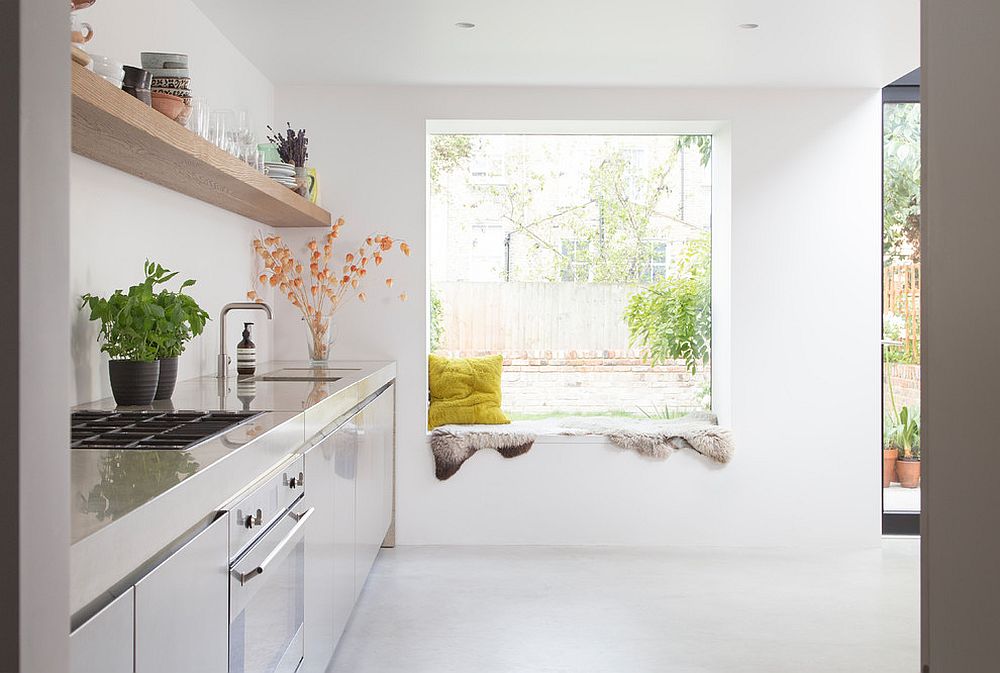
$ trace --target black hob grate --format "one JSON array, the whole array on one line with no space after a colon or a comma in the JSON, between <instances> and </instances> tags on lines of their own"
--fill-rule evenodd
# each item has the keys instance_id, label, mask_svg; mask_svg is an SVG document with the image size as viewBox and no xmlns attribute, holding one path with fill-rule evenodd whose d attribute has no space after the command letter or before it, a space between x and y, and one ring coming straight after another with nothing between
<instances>
[{"instance_id":1,"label":"black hob grate","mask_svg":"<svg viewBox=\"0 0 1000 673\"><path fill-rule=\"evenodd\" d=\"M111 449L155 449L178 450L185 449L231 429L264 412L192 411L172 411L168 412L146 411L119 412L105 411L78 411L71 414L71 448L80 448L106 450Z\"/></svg>"}]
</instances>

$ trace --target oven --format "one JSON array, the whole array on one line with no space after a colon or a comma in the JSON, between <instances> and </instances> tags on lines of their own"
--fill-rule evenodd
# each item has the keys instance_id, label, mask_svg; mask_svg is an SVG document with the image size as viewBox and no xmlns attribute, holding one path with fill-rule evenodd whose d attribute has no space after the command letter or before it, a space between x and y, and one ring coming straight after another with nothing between
<instances>
[{"instance_id":1,"label":"oven","mask_svg":"<svg viewBox=\"0 0 1000 673\"><path fill-rule=\"evenodd\" d=\"M295 673L303 659L304 586L304 555L307 524L314 510L303 508L304 488L303 460L299 458L231 508L230 563L229 673Z\"/></svg>"}]
</instances>

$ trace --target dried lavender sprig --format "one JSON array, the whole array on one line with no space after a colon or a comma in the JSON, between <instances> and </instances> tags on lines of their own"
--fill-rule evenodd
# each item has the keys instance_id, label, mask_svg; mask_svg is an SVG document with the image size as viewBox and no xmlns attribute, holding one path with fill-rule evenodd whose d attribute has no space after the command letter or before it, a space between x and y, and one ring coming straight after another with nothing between
<instances>
[{"instance_id":1,"label":"dried lavender sprig","mask_svg":"<svg viewBox=\"0 0 1000 673\"><path fill-rule=\"evenodd\" d=\"M275 145L282 160L287 163L291 163L298 167L304 166L308 156L307 146L308 142L304 129L300 129L297 133L292 129L290 122L286 122L287 128L284 138L276 132L268 124L267 128L275 135L266 137L271 143Z\"/></svg>"}]
</instances>

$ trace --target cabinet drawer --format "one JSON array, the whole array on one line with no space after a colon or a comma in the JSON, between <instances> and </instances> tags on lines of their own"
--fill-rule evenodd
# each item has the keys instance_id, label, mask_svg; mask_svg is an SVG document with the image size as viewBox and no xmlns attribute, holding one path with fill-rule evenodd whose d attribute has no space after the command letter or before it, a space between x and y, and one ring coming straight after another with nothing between
<instances>
[{"instance_id":1,"label":"cabinet drawer","mask_svg":"<svg viewBox=\"0 0 1000 673\"><path fill-rule=\"evenodd\" d=\"M226 673L228 666L229 583L228 562L228 515L220 518L169 557L135 585L135 672L142 673Z\"/></svg>"},{"instance_id":2,"label":"cabinet drawer","mask_svg":"<svg viewBox=\"0 0 1000 673\"><path fill-rule=\"evenodd\" d=\"M134 664L134 589L129 589L70 634L70 673L132 673Z\"/></svg>"}]
</instances>

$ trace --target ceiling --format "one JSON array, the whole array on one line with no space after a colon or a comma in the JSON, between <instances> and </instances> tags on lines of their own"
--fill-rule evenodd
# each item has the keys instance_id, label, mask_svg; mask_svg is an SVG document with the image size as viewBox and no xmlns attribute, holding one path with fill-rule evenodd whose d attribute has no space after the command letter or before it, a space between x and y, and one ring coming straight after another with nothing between
<instances>
[{"instance_id":1,"label":"ceiling","mask_svg":"<svg viewBox=\"0 0 1000 673\"><path fill-rule=\"evenodd\" d=\"M919 0L581 0L249 0L193 0L248 58L276 84L334 83L601 86L882 86L919 66ZM456 22L475 22L473 29L456 28ZM760 24L754 31L740 28L744 23Z\"/></svg>"}]
</instances>

